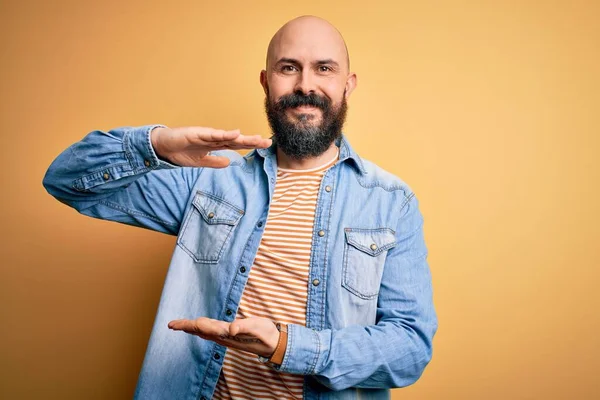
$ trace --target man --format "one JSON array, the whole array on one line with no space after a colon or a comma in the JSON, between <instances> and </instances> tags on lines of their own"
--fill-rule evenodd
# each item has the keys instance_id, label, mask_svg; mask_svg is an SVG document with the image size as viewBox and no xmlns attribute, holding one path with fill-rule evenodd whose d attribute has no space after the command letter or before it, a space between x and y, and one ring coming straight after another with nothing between
<instances>
[{"instance_id":1,"label":"man","mask_svg":"<svg viewBox=\"0 0 600 400\"><path fill-rule=\"evenodd\" d=\"M197 127L168 128L160 124L93 132L64 151L51 165L43 182L50 194L84 214L177 235L177 241L136 391L136 399L268 398L343 399L389 399L389 388L406 386L418 380L429 360L437 321L432 302L431 281L423 235L423 221L416 198L405 182L356 155L341 131L346 113L346 102L356 86L356 74L349 72L349 58L343 38L335 28L320 18L305 16L288 22L276 33L268 47L266 66L259 78L266 95L265 107L273 135L272 140L231 131ZM230 149L253 149L245 157Z\"/></svg>"}]
</instances>

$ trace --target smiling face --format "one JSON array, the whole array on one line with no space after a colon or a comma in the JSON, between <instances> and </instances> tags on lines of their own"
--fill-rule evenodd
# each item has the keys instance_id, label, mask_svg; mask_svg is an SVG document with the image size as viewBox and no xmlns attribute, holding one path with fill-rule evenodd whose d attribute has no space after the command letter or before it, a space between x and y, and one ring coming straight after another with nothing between
<instances>
[{"instance_id":1,"label":"smiling face","mask_svg":"<svg viewBox=\"0 0 600 400\"><path fill-rule=\"evenodd\" d=\"M266 94L265 105L267 116L273 132L275 141L286 155L296 158L314 157L323 153L340 134L345 119L346 109L346 101L356 85L356 75L349 73L349 64L346 46L339 32L327 22L315 17L300 17L284 25L275 35L269 45L266 70L261 72L261 82Z\"/></svg>"}]
</instances>

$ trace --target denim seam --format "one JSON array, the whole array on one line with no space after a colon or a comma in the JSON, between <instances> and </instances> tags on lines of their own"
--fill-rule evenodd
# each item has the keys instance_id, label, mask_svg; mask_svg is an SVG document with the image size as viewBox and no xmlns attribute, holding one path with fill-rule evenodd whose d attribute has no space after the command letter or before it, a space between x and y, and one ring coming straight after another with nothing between
<instances>
[{"instance_id":1,"label":"denim seam","mask_svg":"<svg viewBox=\"0 0 600 400\"><path fill-rule=\"evenodd\" d=\"M144 136L148 154L153 155L155 155L155 153L152 146L151 141L150 135L152 130L156 127L158 126L154 125L151 125L153 126L148 127L146 132Z\"/></svg>"},{"instance_id":2,"label":"denim seam","mask_svg":"<svg viewBox=\"0 0 600 400\"><path fill-rule=\"evenodd\" d=\"M322 275L322 283L323 291L322 298L324 299L320 317L321 317L320 326L322 330L325 326L325 313L327 290L327 279L328 258L329 238L332 235L327 235L325 243L324 259ZM333 185L335 189L331 194L329 201L328 226L328 231L331 232L331 219L332 211L335 195L335 191L337 190L337 186L335 183L335 178L333 178L334 174L332 172Z\"/></svg>"},{"instance_id":3,"label":"denim seam","mask_svg":"<svg viewBox=\"0 0 600 400\"><path fill-rule=\"evenodd\" d=\"M197 191L196 189L196 193L200 193L214 200L220 201L230 206L236 210L240 212L246 212L241 208L231 203L224 199L207 192L201 191L203 190L198 189Z\"/></svg>"},{"instance_id":4,"label":"denim seam","mask_svg":"<svg viewBox=\"0 0 600 400\"><path fill-rule=\"evenodd\" d=\"M252 174L253 171L248 164L248 161L244 158L240 159L242 160L234 160L232 163L231 161L229 167L239 167L244 173L248 174Z\"/></svg>"},{"instance_id":5,"label":"denim seam","mask_svg":"<svg viewBox=\"0 0 600 400\"><path fill-rule=\"evenodd\" d=\"M406 198L407 186L405 185L400 185L384 186L380 181L374 181L368 184L365 177L355 173L356 179L360 186L364 188L369 189L376 187L380 188L388 192L394 192L399 190L403 191Z\"/></svg>"},{"instance_id":6,"label":"denim seam","mask_svg":"<svg viewBox=\"0 0 600 400\"><path fill-rule=\"evenodd\" d=\"M364 246L354 240L350 238L346 234L346 242L352 245L361 251L373 256L376 256L389 249L397 245L397 241L395 240L382 246L380 246L372 253L364 249ZM370 229L358 228L345 228L345 232L356 232L360 233L375 232L391 232L394 236L396 232L390 228L385 227L383 228Z\"/></svg>"},{"instance_id":7,"label":"denim seam","mask_svg":"<svg viewBox=\"0 0 600 400\"><path fill-rule=\"evenodd\" d=\"M197 218L204 220L204 218L196 206L194 200L192 202L192 209L188 214L185 222L181 229L182 234L178 237L177 243L196 263L207 264L217 264L221 258L226 247L229 242L236 225L223 224L211 224L214 225L224 225L229 226L228 232L218 253L214 259L200 258L196 248L195 250L187 247L182 240L190 220L194 217L194 213L198 214Z\"/></svg>"},{"instance_id":8,"label":"denim seam","mask_svg":"<svg viewBox=\"0 0 600 400\"><path fill-rule=\"evenodd\" d=\"M93 172L87 174L76 179L72 181L71 186L74 189L81 192L83 191L87 191L91 188L98 186L106 182L101 175L104 172L108 174L115 179L118 179L130 176L135 174L133 170L127 169L123 169L120 171L115 171L120 173L118 177L111 173L110 174L111 170L114 170L119 167L126 166L130 167L130 163L120 163L106 166Z\"/></svg>"},{"instance_id":9,"label":"denim seam","mask_svg":"<svg viewBox=\"0 0 600 400\"><path fill-rule=\"evenodd\" d=\"M134 172L137 168L137 167L131 146L131 138L132 132L130 131L126 131L123 138L123 146L125 155L131 167Z\"/></svg>"},{"instance_id":10,"label":"denim seam","mask_svg":"<svg viewBox=\"0 0 600 400\"><path fill-rule=\"evenodd\" d=\"M316 344L316 348L314 358L313 360L307 369L305 373L306 374L315 374L315 371L318 359L321 351L321 347L319 335L315 330L312 330L313 334L313 338L315 338Z\"/></svg>"},{"instance_id":11,"label":"denim seam","mask_svg":"<svg viewBox=\"0 0 600 400\"><path fill-rule=\"evenodd\" d=\"M379 293L371 294L365 294L361 293L355 289L347 283L348 279L347 280L348 262L348 246L346 242L344 247L343 264L343 271L342 286L347 290L356 296L362 299L367 300L371 300L375 298Z\"/></svg>"},{"instance_id":12,"label":"denim seam","mask_svg":"<svg viewBox=\"0 0 600 400\"><path fill-rule=\"evenodd\" d=\"M166 225L173 226L177 226L177 223L165 221L161 219L151 215L138 211L127 208L115 203L105 200L100 200L98 203L117 210L127 213L127 214L141 216Z\"/></svg>"},{"instance_id":13,"label":"denim seam","mask_svg":"<svg viewBox=\"0 0 600 400\"><path fill-rule=\"evenodd\" d=\"M400 211L402 211L407 204L415 197L415 192L411 193L407 196L405 196L405 199L400 208Z\"/></svg>"},{"instance_id":14,"label":"denim seam","mask_svg":"<svg viewBox=\"0 0 600 400\"><path fill-rule=\"evenodd\" d=\"M365 300L371 300L378 296L379 292L366 294L360 292L348 283L348 255L349 245L351 245L360 251L372 257L375 257L397 245L397 241L383 246L377 255L373 255L357 247L355 242L347 239L345 240L344 247L342 273L342 286L347 290L358 297ZM365 231L363 232L374 231L378 232L385 231L391 231L395 233L395 231L390 228L365 229L359 228L355 229L351 228L346 228L355 231Z\"/></svg>"},{"instance_id":15,"label":"denim seam","mask_svg":"<svg viewBox=\"0 0 600 400\"><path fill-rule=\"evenodd\" d=\"M192 206L196 208L199 212L204 220L210 225L220 224L237 225L240 219L245 213L245 211L237 207L230 204L225 201L220 199L216 199L215 197L203 192L198 191L194 197L192 201ZM202 205L199 199L200 195L201 194L216 203L218 207L221 207L221 204L225 206L230 210L233 209L235 213L230 219L225 218L221 218L219 215L215 215L212 219L214 222L207 221L206 207ZM216 214L220 214L218 211Z\"/></svg>"}]
</instances>

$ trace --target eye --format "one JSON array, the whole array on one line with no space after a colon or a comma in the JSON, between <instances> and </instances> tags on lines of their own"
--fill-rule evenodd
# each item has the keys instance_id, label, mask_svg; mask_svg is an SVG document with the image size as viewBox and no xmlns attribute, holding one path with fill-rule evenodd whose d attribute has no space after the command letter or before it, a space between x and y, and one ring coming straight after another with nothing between
<instances>
[{"instance_id":1,"label":"eye","mask_svg":"<svg viewBox=\"0 0 600 400\"><path fill-rule=\"evenodd\" d=\"M318 67L319 72L330 72L332 70L329 66L323 65L322 65Z\"/></svg>"},{"instance_id":2,"label":"eye","mask_svg":"<svg viewBox=\"0 0 600 400\"><path fill-rule=\"evenodd\" d=\"M281 71L285 73L293 72L297 71L297 68L295 66L291 65L284 65L281 67Z\"/></svg>"}]
</instances>

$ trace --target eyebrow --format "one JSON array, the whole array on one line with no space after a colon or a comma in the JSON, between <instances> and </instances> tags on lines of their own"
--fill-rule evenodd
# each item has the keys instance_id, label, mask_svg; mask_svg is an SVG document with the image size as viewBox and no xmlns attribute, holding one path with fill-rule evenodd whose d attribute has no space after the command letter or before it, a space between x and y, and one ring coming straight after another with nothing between
<instances>
[{"instance_id":1,"label":"eyebrow","mask_svg":"<svg viewBox=\"0 0 600 400\"><path fill-rule=\"evenodd\" d=\"M324 60L319 60L314 63L316 65L328 65L326 64L332 65L336 67L340 67L338 63L332 59L322 59ZM278 65L282 63L289 63L298 65L302 64L297 60L292 58L280 58L274 65Z\"/></svg>"}]
</instances>

